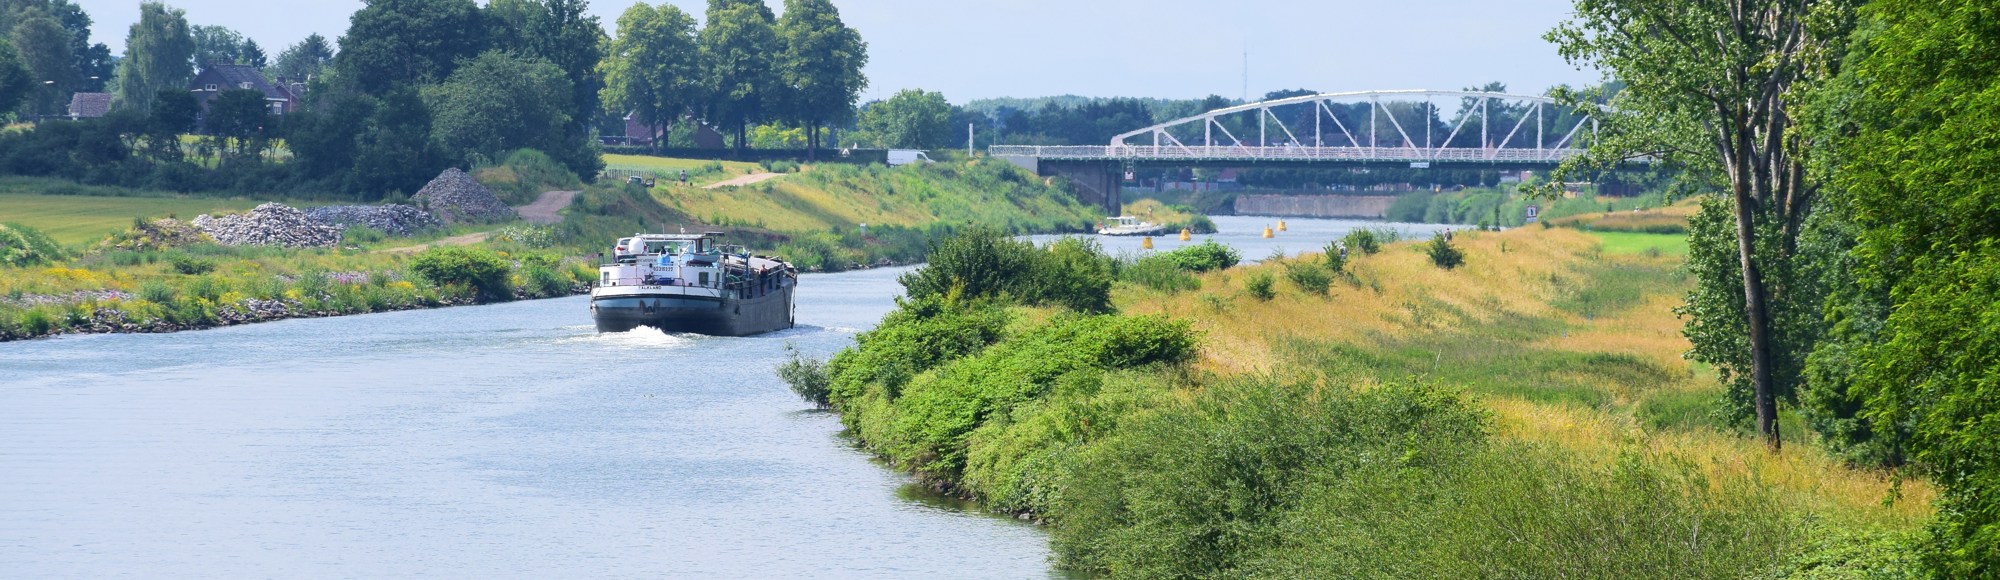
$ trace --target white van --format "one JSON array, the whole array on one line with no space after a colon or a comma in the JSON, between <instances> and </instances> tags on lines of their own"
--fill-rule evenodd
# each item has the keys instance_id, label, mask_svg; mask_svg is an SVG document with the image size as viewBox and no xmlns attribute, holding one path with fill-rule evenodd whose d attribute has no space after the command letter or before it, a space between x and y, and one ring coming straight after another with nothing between
<instances>
[{"instance_id":1,"label":"white van","mask_svg":"<svg viewBox=\"0 0 2000 580\"><path fill-rule=\"evenodd\" d=\"M927 164L933 162L922 150L908 150L892 149L887 152L887 161L889 166L894 167L921 162Z\"/></svg>"}]
</instances>

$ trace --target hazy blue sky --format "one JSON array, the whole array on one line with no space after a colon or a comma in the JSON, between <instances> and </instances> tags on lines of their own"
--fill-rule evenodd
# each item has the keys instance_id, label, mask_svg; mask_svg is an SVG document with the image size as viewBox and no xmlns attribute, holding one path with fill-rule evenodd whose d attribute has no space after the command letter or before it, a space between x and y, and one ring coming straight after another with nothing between
<instances>
[{"instance_id":1,"label":"hazy blue sky","mask_svg":"<svg viewBox=\"0 0 2000 580\"><path fill-rule=\"evenodd\" d=\"M1498 80L1517 92L1536 92L1556 83L1591 84L1599 75L1569 67L1540 36L1571 12L1569 0L1402 0L1387 2L1288 0L999 0L979 3L948 0L836 0L845 20L870 42L869 87L863 100L884 97L906 87L940 91L955 103L983 97L1071 94L1103 96L1198 97L1214 93L1236 98L1244 93L1244 52L1249 51L1248 91L1255 96L1276 89L1307 88L1324 91L1421 88L1451 89ZM361 0L168 0L186 11L192 24L224 25L252 37L272 55L313 32L337 39ZM121 53L128 28L138 15L138 0L75 0L95 18L95 38ZM630 1L597 0L591 8L610 29ZM703 0L670 0L699 18Z\"/></svg>"}]
</instances>

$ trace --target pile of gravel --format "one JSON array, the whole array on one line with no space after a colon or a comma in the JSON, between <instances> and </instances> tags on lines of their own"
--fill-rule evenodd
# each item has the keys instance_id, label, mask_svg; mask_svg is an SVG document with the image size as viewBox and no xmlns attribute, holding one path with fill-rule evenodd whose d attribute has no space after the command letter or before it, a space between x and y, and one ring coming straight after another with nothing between
<instances>
[{"instance_id":1,"label":"pile of gravel","mask_svg":"<svg viewBox=\"0 0 2000 580\"><path fill-rule=\"evenodd\" d=\"M447 224L496 222L516 219L519 215L488 189L457 168L448 168L411 198L413 203L423 208Z\"/></svg>"},{"instance_id":2,"label":"pile of gravel","mask_svg":"<svg viewBox=\"0 0 2000 580\"><path fill-rule=\"evenodd\" d=\"M246 214L220 216L200 215L191 223L223 246L270 245L296 248L333 247L341 241L341 230L319 223L297 209L275 203L264 203Z\"/></svg>"},{"instance_id":3,"label":"pile of gravel","mask_svg":"<svg viewBox=\"0 0 2000 580\"><path fill-rule=\"evenodd\" d=\"M415 206L392 204L377 206L331 206L308 208L304 210L307 217L323 225L340 230L355 226L367 227L395 236L409 236L422 229L440 225L439 220Z\"/></svg>"}]
</instances>

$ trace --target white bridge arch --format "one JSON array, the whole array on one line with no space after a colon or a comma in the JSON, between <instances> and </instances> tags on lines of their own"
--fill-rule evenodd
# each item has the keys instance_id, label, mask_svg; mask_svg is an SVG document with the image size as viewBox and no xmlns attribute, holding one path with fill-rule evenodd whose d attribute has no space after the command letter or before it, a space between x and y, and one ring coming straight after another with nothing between
<instances>
[{"instance_id":1,"label":"white bridge arch","mask_svg":"<svg viewBox=\"0 0 2000 580\"><path fill-rule=\"evenodd\" d=\"M1595 134L1596 122L1593 110L1563 107L1551 97L1476 91L1384 90L1317 94L1264 101L1214 110L1117 135L1104 146L992 146L988 152L995 156L1048 160L1152 162L1238 162L1409 163L1420 168L1434 164L1467 165L1553 165L1583 152L1582 141ZM1454 120L1439 114L1438 100L1458 101Z\"/></svg>"}]
</instances>

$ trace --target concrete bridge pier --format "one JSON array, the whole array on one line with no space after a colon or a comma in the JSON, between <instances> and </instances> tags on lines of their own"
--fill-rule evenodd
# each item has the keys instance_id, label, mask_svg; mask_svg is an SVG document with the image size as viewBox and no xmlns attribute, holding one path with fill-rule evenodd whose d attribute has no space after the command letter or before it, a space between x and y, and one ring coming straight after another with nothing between
<instances>
[{"instance_id":1,"label":"concrete bridge pier","mask_svg":"<svg viewBox=\"0 0 2000 580\"><path fill-rule=\"evenodd\" d=\"M1028 158L1021 160L1013 160L1016 164L1035 171L1039 175L1045 177L1061 177L1069 181L1081 200L1101 207L1110 216L1121 215L1123 175L1120 163L1101 161L1066 161Z\"/></svg>"}]
</instances>

